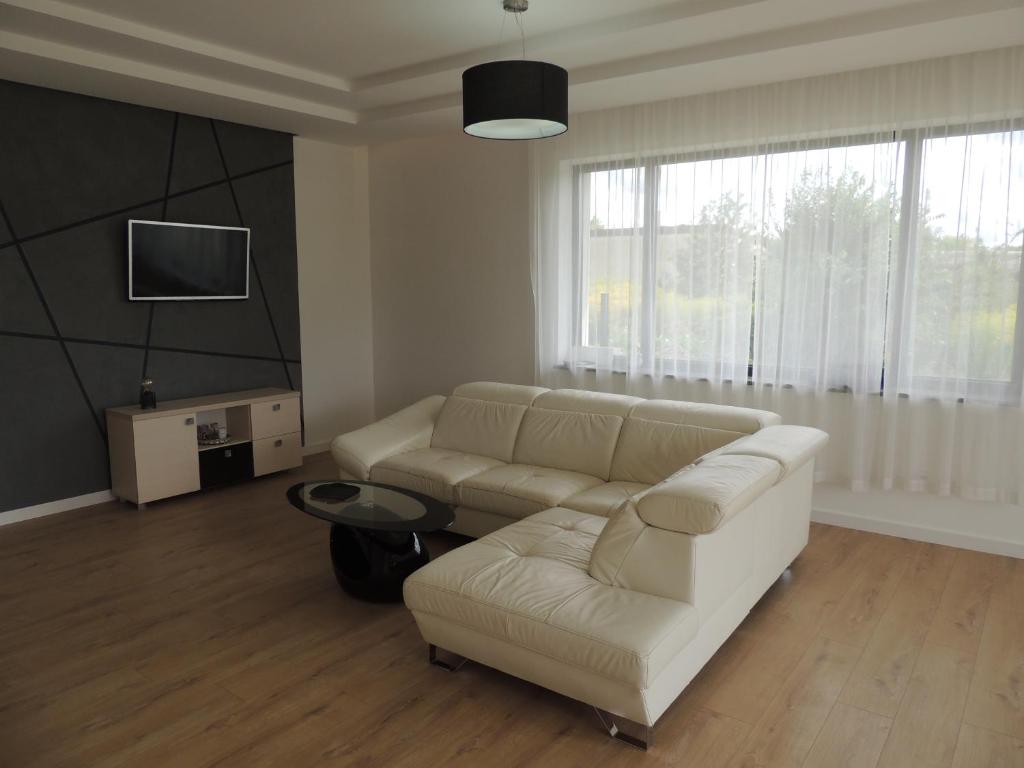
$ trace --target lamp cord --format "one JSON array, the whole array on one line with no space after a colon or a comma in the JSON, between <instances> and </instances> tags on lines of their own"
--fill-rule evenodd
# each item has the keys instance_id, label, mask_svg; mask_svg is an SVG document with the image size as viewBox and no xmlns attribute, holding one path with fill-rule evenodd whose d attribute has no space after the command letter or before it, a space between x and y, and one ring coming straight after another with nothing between
<instances>
[{"instance_id":1,"label":"lamp cord","mask_svg":"<svg viewBox=\"0 0 1024 768\"><path fill-rule=\"evenodd\" d=\"M521 18L523 14L521 12L513 13L518 28L520 32L522 49L522 58L526 60L526 42L524 24Z\"/></svg>"}]
</instances>

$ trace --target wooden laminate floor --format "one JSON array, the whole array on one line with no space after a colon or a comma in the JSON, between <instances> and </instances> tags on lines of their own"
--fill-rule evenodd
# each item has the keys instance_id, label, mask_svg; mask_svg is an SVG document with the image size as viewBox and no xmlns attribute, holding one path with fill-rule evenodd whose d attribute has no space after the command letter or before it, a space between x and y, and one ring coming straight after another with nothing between
<instances>
[{"instance_id":1,"label":"wooden laminate floor","mask_svg":"<svg viewBox=\"0 0 1024 768\"><path fill-rule=\"evenodd\" d=\"M154 504L142 514L116 502L0 528L0 767L43 766L417 766L831 766L912 768L1024 766L1024 561L819 525L813 526L810 545L660 721L652 750L645 755L606 738L588 707L473 663L452 674L427 665L425 648L405 607L364 604L345 597L334 583L327 551L328 526L289 507L283 490L298 479L331 476L332 464L322 455L297 471L214 492ZM435 551L459 544L458 536L430 537Z\"/></svg>"}]
</instances>

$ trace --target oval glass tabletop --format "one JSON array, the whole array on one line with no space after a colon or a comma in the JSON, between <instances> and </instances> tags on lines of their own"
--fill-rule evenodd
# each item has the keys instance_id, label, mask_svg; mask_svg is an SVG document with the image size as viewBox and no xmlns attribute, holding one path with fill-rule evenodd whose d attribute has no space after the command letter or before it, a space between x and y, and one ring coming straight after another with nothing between
<instances>
[{"instance_id":1,"label":"oval glass tabletop","mask_svg":"<svg viewBox=\"0 0 1024 768\"><path fill-rule=\"evenodd\" d=\"M313 481L294 485L288 489L287 496L293 506L307 513L330 522L360 528L379 530L427 532L444 529L454 522L454 514L451 505L417 492L395 486L359 481Z\"/></svg>"}]
</instances>

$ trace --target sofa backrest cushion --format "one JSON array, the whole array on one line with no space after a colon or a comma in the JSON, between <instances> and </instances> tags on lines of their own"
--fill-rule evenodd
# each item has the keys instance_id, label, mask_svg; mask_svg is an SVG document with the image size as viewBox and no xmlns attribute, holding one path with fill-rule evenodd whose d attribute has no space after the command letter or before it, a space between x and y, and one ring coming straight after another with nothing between
<instances>
[{"instance_id":1,"label":"sofa backrest cushion","mask_svg":"<svg viewBox=\"0 0 1024 768\"><path fill-rule=\"evenodd\" d=\"M655 484L708 453L770 425L779 423L781 417L771 412L737 407L675 401L650 400L639 402L631 411L623 426L614 455L610 473L611 480Z\"/></svg>"},{"instance_id":2,"label":"sofa backrest cushion","mask_svg":"<svg viewBox=\"0 0 1024 768\"><path fill-rule=\"evenodd\" d=\"M782 476L782 467L778 461L760 456L720 454L686 467L652 488L639 499L636 505L638 516L648 524L662 529L695 535L712 532L774 485Z\"/></svg>"},{"instance_id":3,"label":"sofa backrest cushion","mask_svg":"<svg viewBox=\"0 0 1024 768\"><path fill-rule=\"evenodd\" d=\"M624 418L640 399L628 396L575 390L556 390L540 395L525 415L521 424L513 458L514 462L584 473L607 480L615 447Z\"/></svg>"},{"instance_id":4,"label":"sofa backrest cushion","mask_svg":"<svg viewBox=\"0 0 1024 768\"><path fill-rule=\"evenodd\" d=\"M769 411L737 406L683 401L650 399L641 401L630 413L631 417L750 434L766 427L782 423L779 414Z\"/></svg>"},{"instance_id":5,"label":"sofa backrest cushion","mask_svg":"<svg viewBox=\"0 0 1024 768\"><path fill-rule=\"evenodd\" d=\"M531 405L537 397L545 393L550 392L547 388L527 385L509 384L497 382L471 382L458 386L453 390L452 395L472 399L527 406Z\"/></svg>"},{"instance_id":6,"label":"sofa backrest cushion","mask_svg":"<svg viewBox=\"0 0 1024 768\"><path fill-rule=\"evenodd\" d=\"M773 459L781 465L784 477L794 472L820 452L829 439L828 434L815 428L795 425L779 425L766 428L731 445L721 451L721 455L747 455Z\"/></svg>"},{"instance_id":7,"label":"sofa backrest cushion","mask_svg":"<svg viewBox=\"0 0 1024 768\"><path fill-rule=\"evenodd\" d=\"M628 503L615 513L608 521L594 545L588 569L590 575L604 584L685 602L693 602L692 565L693 537L647 525L637 514L635 504Z\"/></svg>"},{"instance_id":8,"label":"sofa backrest cushion","mask_svg":"<svg viewBox=\"0 0 1024 768\"><path fill-rule=\"evenodd\" d=\"M618 416L531 408L524 416L516 443L513 460L516 464L527 464L582 473L607 480L612 457L623 419Z\"/></svg>"},{"instance_id":9,"label":"sofa backrest cushion","mask_svg":"<svg viewBox=\"0 0 1024 768\"><path fill-rule=\"evenodd\" d=\"M618 394L572 389L560 389L548 391L538 396L532 403L532 407L559 411L587 413L616 416L624 418L638 405L645 402L642 398Z\"/></svg>"},{"instance_id":10,"label":"sofa backrest cushion","mask_svg":"<svg viewBox=\"0 0 1024 768\"><path fill-rule=\"evenodd\" d=\"M547 392L545 388L482 382L458 386L446 401L439 414L431 440L431 447L448 449L493 458L507 462L511 462L521 421L529 405L540 393Z\"/></svg>"}]
</instances>

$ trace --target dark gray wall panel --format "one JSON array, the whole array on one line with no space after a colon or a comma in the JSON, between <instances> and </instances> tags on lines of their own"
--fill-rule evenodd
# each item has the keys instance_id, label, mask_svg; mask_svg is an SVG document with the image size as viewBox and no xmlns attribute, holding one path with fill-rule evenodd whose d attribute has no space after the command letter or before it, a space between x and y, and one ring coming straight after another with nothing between
<instances>
[{"instance_id":1,"label":"dark gray wall panel","mask_svg":"<svg viewBox=\"0 0 1024 768\"><path fill-rule=\"evenodd\" d=\"M191 302L163 302L157 304L154 315L151 345L271 357L279 356L265 304L258 284L250 271L250 298L246 300ZM238 226L238 218L227 183L170 200L167 209L167 220L193 223ZM267 228L263 221L257 221L253 229L260 231Z\"/></svg>"},{"instance_id":2,"label":"dark gray wall panel","mask_svg":"<svg viewBox=\"0 0 1024 768\"><path fill-rule=\"evenodd\" d=\"M0 250L0 331L47 334L52 331L41 302L20 257L14 245Z\"/></svg>"},{"instance_id":3,"label":"dark gray wall panel","mask_svg":"<svg viewBox=\"0 0 1024 768\"><path fill-rule=\"evenodd\" d=\"M145 343L149 311L148 303L127 301L127 222L129 218L160 219L161 205L153 205L133 210L128 214L109 218L26 242L22 246L62 336L141 344Z\"/></svg>"},{"instance_id":4,"label":"dark gray wall panel","mask_svg":"<svg viewBox=\"0 0 1024 768\"><path fill-rule=\"evenodd\" d=\"M239 179L233 182L243 219L247 222L259 222L261 226L252 228L251 239L253 258L257 264L283 350L287 358L298 359L300 352L295 217L292 168L289 166Z\"/></svg>"},{"instance_id":5,"label":"dark gray wall panel","mask_svg":"<svg viewBox=\"0 0 1024 768\"><path fill-rule=\"evenodd\" d=\"M246 177L236 180L254 242L266 251L267 299L251 272L249 300L133 303L127 300L127 220L135 218L237 226L239 214L210 119L188 116L171 113L0 81L0 203L7 212L41 291L37 291L16 247L2 245L14 236L0 223L0 396L13 405L4 430L15 438L0 443L0 512L109 488L103 408L136 402L143 371L153 378L159 400L208 394L300 382L291 136L218 122L227 165ZM282 330L281 348L274 337L278 322Z\"/></svg>"},{"instance_id":6,"label":"dark gray wall panel","mask_svg":"<svg viewBox=\"0 0 1024 768\"><path fill-rule=\"evenodd\" d=\"M289 135L238 124L214 121L220 142L230 174L235 175L279 163L290 162L292 158L291 138Z\"/></svg>"},{"instance_id":7,"label":"dark gray wall panel","mask_svg":"<svg viewBox=\"0 0 1024 768\"><path fill-rule=\"evenodd\" d=\"M292 387L297 390L302 390L302 380L301 365L294 363L288 363L288 367L292 382Z\"/></svg>"},{"instance_id":8,"label":"dark gray wall panel","mask_svg":"<svg viewBox=\"0 0 1024 768\"><path fill-rule=\"evenodd\" d=\"M0 244L10 242L12 238L4 220L3 216L0 216Z\"/></svg>"},{"instance_id":9,"label":"dark gray wall panel","mask_svg":"<svg viewBox=\"0 0 1024 768\"><path fill-rule=\"evenodd\" d=\"M105 424L105 409L137 402L145 351L141 349L94 344L67 342L67 348L80 378L100 421Z\"/></svg>"},{"instance_id":10,"label":"dark gray wall panel","mask_svg":"<svg viewBox=\"0 0 1024 768\"><path fill-rule=\"evenodd\" d=\"M279 356L258 284L250 281L250 299L200 302L158 302L154 310L151 346L187 349L274 358Z\"/></svg>"},{"instance_id":11,"label":"dark gray wall panel","mask_svg":"<svg viewBox=\"0 0 1024 768\"><path fill-rule=\"evenodd\" d=\"M0 376L0 397L6 405L4 417L4 439L0 443L0 510L24 507L50 500L85 494L110 488L105 444L72 374L69 364L57 341L0 336L0 358L3 362L5 375Z\"/></svg>"},{"instance_id":12,"label":"dark gray wall panel","mask_svg":"<svg viewBox=\"0 0 1024 768\"><path fill-rule=\"evenodd\" d=\"M177 128L174 160L170 183L170 192L174 193L224 179L224 174L213 133L211 121L207 118L185 115L180 115Z\"/></svg>"},{"instance_id":13,"label":"dark gray wall panel","mask_svg":"<svg viewBox=\"0 0 1024 768\"><path fill-rule=\"evenodd\" d=\"M154 389L159 400L166 400L262 387L287 387L287 380L282 366L278 361L257 360L190 353L168 352L152 349L149 361L149 375L154 379Z\"/></svg>"},{"instance_id":14,"label":"dark gray wall panel","mask_svg":"<svg viewBox=\"0 0 1024 768\"><path fill-rule=\"evenodd\" d=\"M240 226L228 183L223 183L197 191L179 195L167 200L166 220L198 224L206 224L222 226Z\"/></svg>"},{"instance_id":15,"label":"dark gray wall panel","mask_svg":"<svg viewBox=\"0 0 1024 768\"><path fill-rule=\"evenodd\" d=\"M165 186L173 121L173 113L8 82L0 80L0 111L5 116L0 122L0 195L16 235L21 238L59 226L163 197Z\"/></svg>"}]
</instances>

